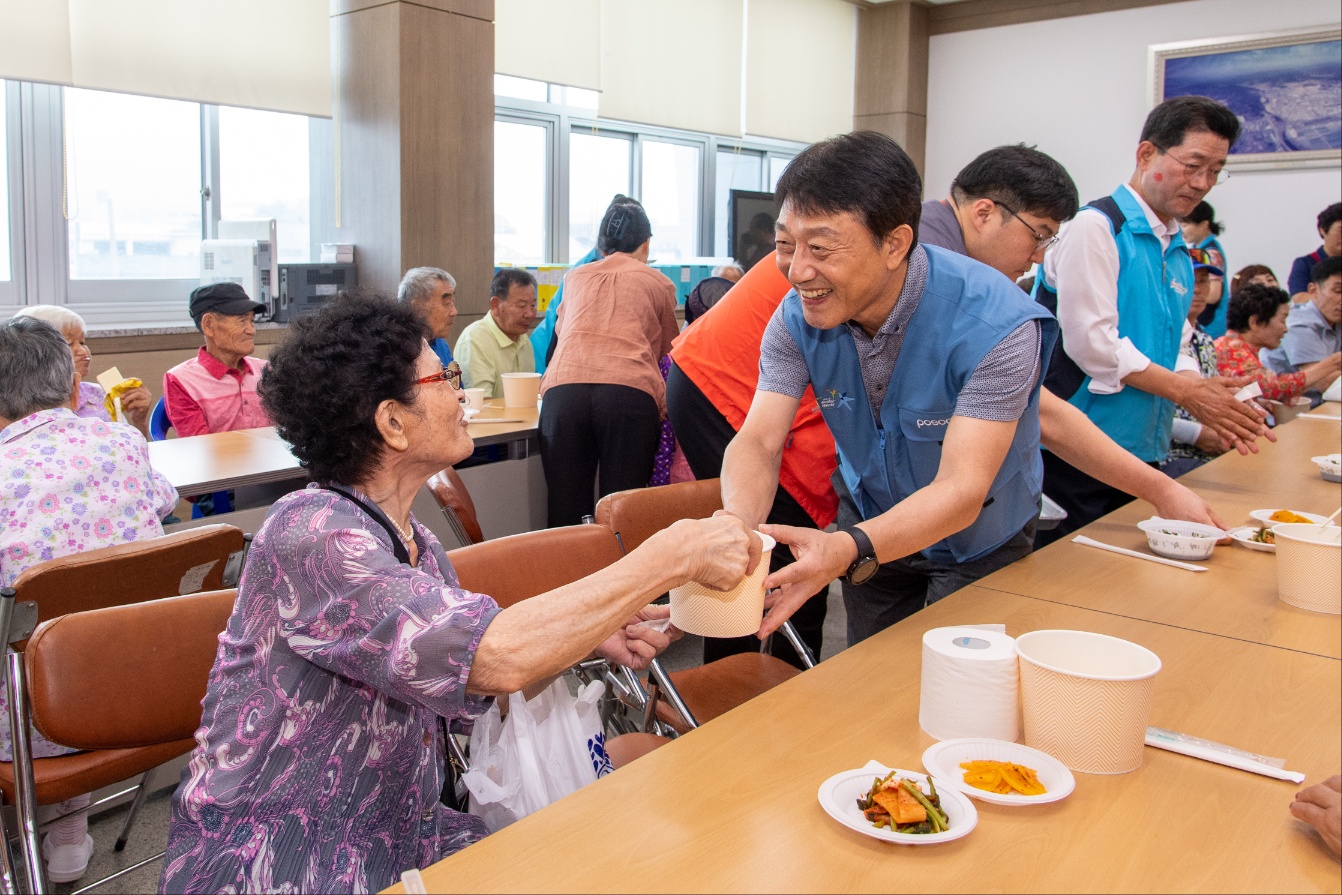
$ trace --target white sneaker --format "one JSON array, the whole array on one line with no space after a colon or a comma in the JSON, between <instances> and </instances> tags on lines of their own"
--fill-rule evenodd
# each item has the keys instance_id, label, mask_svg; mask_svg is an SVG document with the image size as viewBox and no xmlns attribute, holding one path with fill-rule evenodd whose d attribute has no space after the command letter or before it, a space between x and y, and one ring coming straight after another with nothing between
<instances>
[{"instance_id":1,"label":"white sneaker","mask_svg":"<svg viewBox=\"0 0 1342 895\"><path fill-rule=\"evenodd\" d=\"M47 875L50 882L57 883L67 883L80 879L85 873L94 848L94 840L87 833L82 843L73 845L54 845L50 836L44 837L42 849L47 868Z\"/></svg>"}]
</instances>

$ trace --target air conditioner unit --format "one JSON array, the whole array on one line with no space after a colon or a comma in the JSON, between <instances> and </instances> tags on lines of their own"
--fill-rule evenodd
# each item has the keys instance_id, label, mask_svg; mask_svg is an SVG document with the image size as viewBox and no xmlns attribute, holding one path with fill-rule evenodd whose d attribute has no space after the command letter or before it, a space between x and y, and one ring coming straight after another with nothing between
<instances>
[{"instance_id":1,"label":"air conditioner unit","mask_svg":"<svg viewBox=\"0 0 1342 895\"><path fill-rule=\"evenodd\" d=\"M266 306L267 311L257 316L272 317L275 310L271 276L271 243L265 241L241 239L202 240L201 255L201 285L219 282L232 282L240 285L250 298Z\"/></svg>"}]
</instances>

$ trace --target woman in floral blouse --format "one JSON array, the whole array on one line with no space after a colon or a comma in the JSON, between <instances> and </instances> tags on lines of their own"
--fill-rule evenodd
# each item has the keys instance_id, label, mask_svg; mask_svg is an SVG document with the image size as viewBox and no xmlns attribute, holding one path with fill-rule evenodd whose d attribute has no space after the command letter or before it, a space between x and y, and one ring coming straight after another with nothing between
<instances>
[{"instance_id":1,"label":"woman in floral blouse","mask_svg":"<svg viewBox=\"0 0 1342 895\"><path fill-rule=\"evenodd\" d=\"M637 621L667 614L647 606L659 593L690 579L721 587L736 582L753 562L748 531L733 517L679 522L615 564L576 583L501 610L492 598L461 589L441 544L409 514L414 497L430 475L472 453L456 367L446 369L424 340L422 325L405 306L370 296L341 296L315 316L299 320L272 354L259 391L267 411L317 484L278 501L255 538L208 685L198 743L176 793L160 889L165 892L273 891L374 892L394 883L404 870L426 866L486 835L484 822L443 806L445 726L479 716L496 696L537 687L594 652L642 668L669 640Z\"/></svg>"},{"instance_id":2,"label":"woman in floral blouse","mask_svg":"<svg viewBox=\"0 0 1342 895\"><path fill-rule=\"evenodd\" d=\"M1300 367L1295 373L1274 373L1263 366L1259 359L1259 351L1278 347L1287 329L1286 317L1289 311L1290 299L1285 290L1267 285L1249 284L1232 294L1227 314L1227 333L1215 340L1219 373L1228 377L1254 376L1265 398L1280 402L1290 402L1311 388L1325 389L1342 372L1342 356L1336 353L1321 361Z\"/></svg>"},{"instance_id":3,"label":"woman in floral blouse","mask_svg":"<svg viewBox=\"0 0 1342 895\"><path fill-rule=\"evenodd\" d=\"M31 316L19 316L0 324L0 506L0 586L11 586L23 571L46 560L91 549L162 536L161 520L177 503L176 489L151 468L145 439L130 426L79 416L71 408L78 403L80 381L72 354L61 334L47 322ZM48 833L43 849L51 882L71 882L83 874L93 849L85 813L59 820ZM0 689L0 760L11 761L10 730L6 696ZM51 742L32 730L32 752L35 757L52 757L76 751ZM57 813L64 815L86 806L90 799L85 795L63 802Z\"/></svg>"}]
</instances>

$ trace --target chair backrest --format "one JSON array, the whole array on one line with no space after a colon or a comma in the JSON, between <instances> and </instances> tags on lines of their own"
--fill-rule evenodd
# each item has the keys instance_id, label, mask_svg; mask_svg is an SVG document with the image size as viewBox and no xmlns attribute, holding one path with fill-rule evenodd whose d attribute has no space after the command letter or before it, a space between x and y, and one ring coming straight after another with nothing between
<instances>
[{"instance_id":1,"label":"chair backrest","mask_svg":"<svg viewBox=\"0 0 1342 895\"><path fill-rule=\"evenodd\" d=\"M231 555L244 549L243 531L227 524L214 524L142 541L91 550L52 559L25 570L12 584L18 602L36 601L40 620L49 620L66 614L222 588L223 574Z\"/></svg>"},{"instance_id":2,"label":"chair backrest","mask_svg":"<svg viewBox=\"0 0 1342 895\"><path fill-rule=\"evenodd\" d=\"M463 588L492 596L501 606L506 607L585 577L621 559L622 552L612 532L604 526L588 524L540 530L500 538L449 551L448 556Z\"/></svg>"},{"instance_id":3,"label":"chair backrest","mask_svg":"<svg viewBox=\"0 0 1342 895\"><path fill-rule=\"evenodd\" d=\"M477 518L475 507L468 491L459 474L452 467L448 467L428 479L427 486L453 529L464 544L477 544L485 540Z\"/></svg>"},{"instance_id":4,"label":"chair backrest","mask_svg":"<svg viewBox=\"0 0 1342 895\"><path fill-rule=\"evenodd\" d=\"M166 440L168 432L172 427L166 411L165 398L160 397L152 409L149 423L150 439L154 441Z\"/></svg>"},{"instance_id":5,"label":"chair backrest","mask_svg":"<svg viewBox=\"0 0 1342 895\"><path fill-rule=\"evenodd\" d=\"M68 614L42 623L28 642L25 657L34 724L48 739L80 749L125 749L191 738L199 726L208 678L218 650L218 640L234 607L236 590L210 592Z\"/></svg>"},{"instance_id":6,"label":"chair backrest","mask_svg":"<svg viewBox=\"0 0 1342 895\"><path fill-rule=\"evenodd\" d=\"M722 507L720 480L715 478L609 493L598 502L596 509L596 521L616 534L626 552L631 552L651 536L679 520L707 518Z\"/></svg>"}]
</instances>

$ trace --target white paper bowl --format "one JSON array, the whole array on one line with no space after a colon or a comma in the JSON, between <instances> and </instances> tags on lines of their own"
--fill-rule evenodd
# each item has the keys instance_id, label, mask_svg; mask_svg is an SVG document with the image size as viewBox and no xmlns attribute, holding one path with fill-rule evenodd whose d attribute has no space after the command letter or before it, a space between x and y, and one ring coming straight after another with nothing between
<instances>
[{"instance_id":1,"label":"white paper bowl","mask_svg":"<svg viewBox=\"0 0 1342 895\"><path fill-rule=\"evenodd\" d=\"M1046 753L1020 744L989 738L963 738L943 741L928 748L922 756L922 763L932 777L975 799L997 805L1018 806L1050 803L1066 798L1075 789L1075 778L1064 764ZM976 760L1010 762L1028 767L1036 771L1040 782L1047 790L1043 795L1031 796L1016 793L1000 794L978 789L964 782L964 771L960 763Z\"/></svg>"},{"instance_id":2,"label":"white paper bowl","mask_svg":"<svg viewBox=\"0 0 1342 895\"><path fill-rule=\"evenodd\" d=\"M1222 536L1222 532L1214 527L1186 521L1153 518L1138 523L1138 527L1147 534L1149 548L1158 555L1180 560L1209 558L1213 553L1216 543Z\"/></svg>"},{"instance_id":3,"label":"white paper bowl","mask_svg":"<svg viewBox=\"0 0 1342 895\"><path fill-rule=\"evenodd\" d=\"M1336 453L1330 455L1313 457L1312 461L1318 466L1323 479L1332 482L1342 482L1342 454Z\"/></svg>"},{"instance_id":4,"label":"white paper bowl","mask_svg":"<svg viewBox=\"0 0 1342 895\"><path fill-rule=\"evenodd\" d=\"M1270 528L1281 523L1271 519L1271 515L1283 508L1261 509L1251 511L1249 515L1264 526ZM1290 509L1290 511L1308 519L1314 524L1324 524L1327 520L1327 516ZM1303 524L1301 523L1285 523L1289 524Z\"/></svg>"},{"instance_id":5,"label":"white paper bowl","mask_svg":"<svg viewBox=\"0 0 1342 895\"><path fill-rule=\"evenodd\" d=\"M1276 554L1276 545L1251 540L1258 530L1258 526L1242 526L1229 531L1230 536L1238 545L1253 551Z\"/></svg>"}]
</instances>

